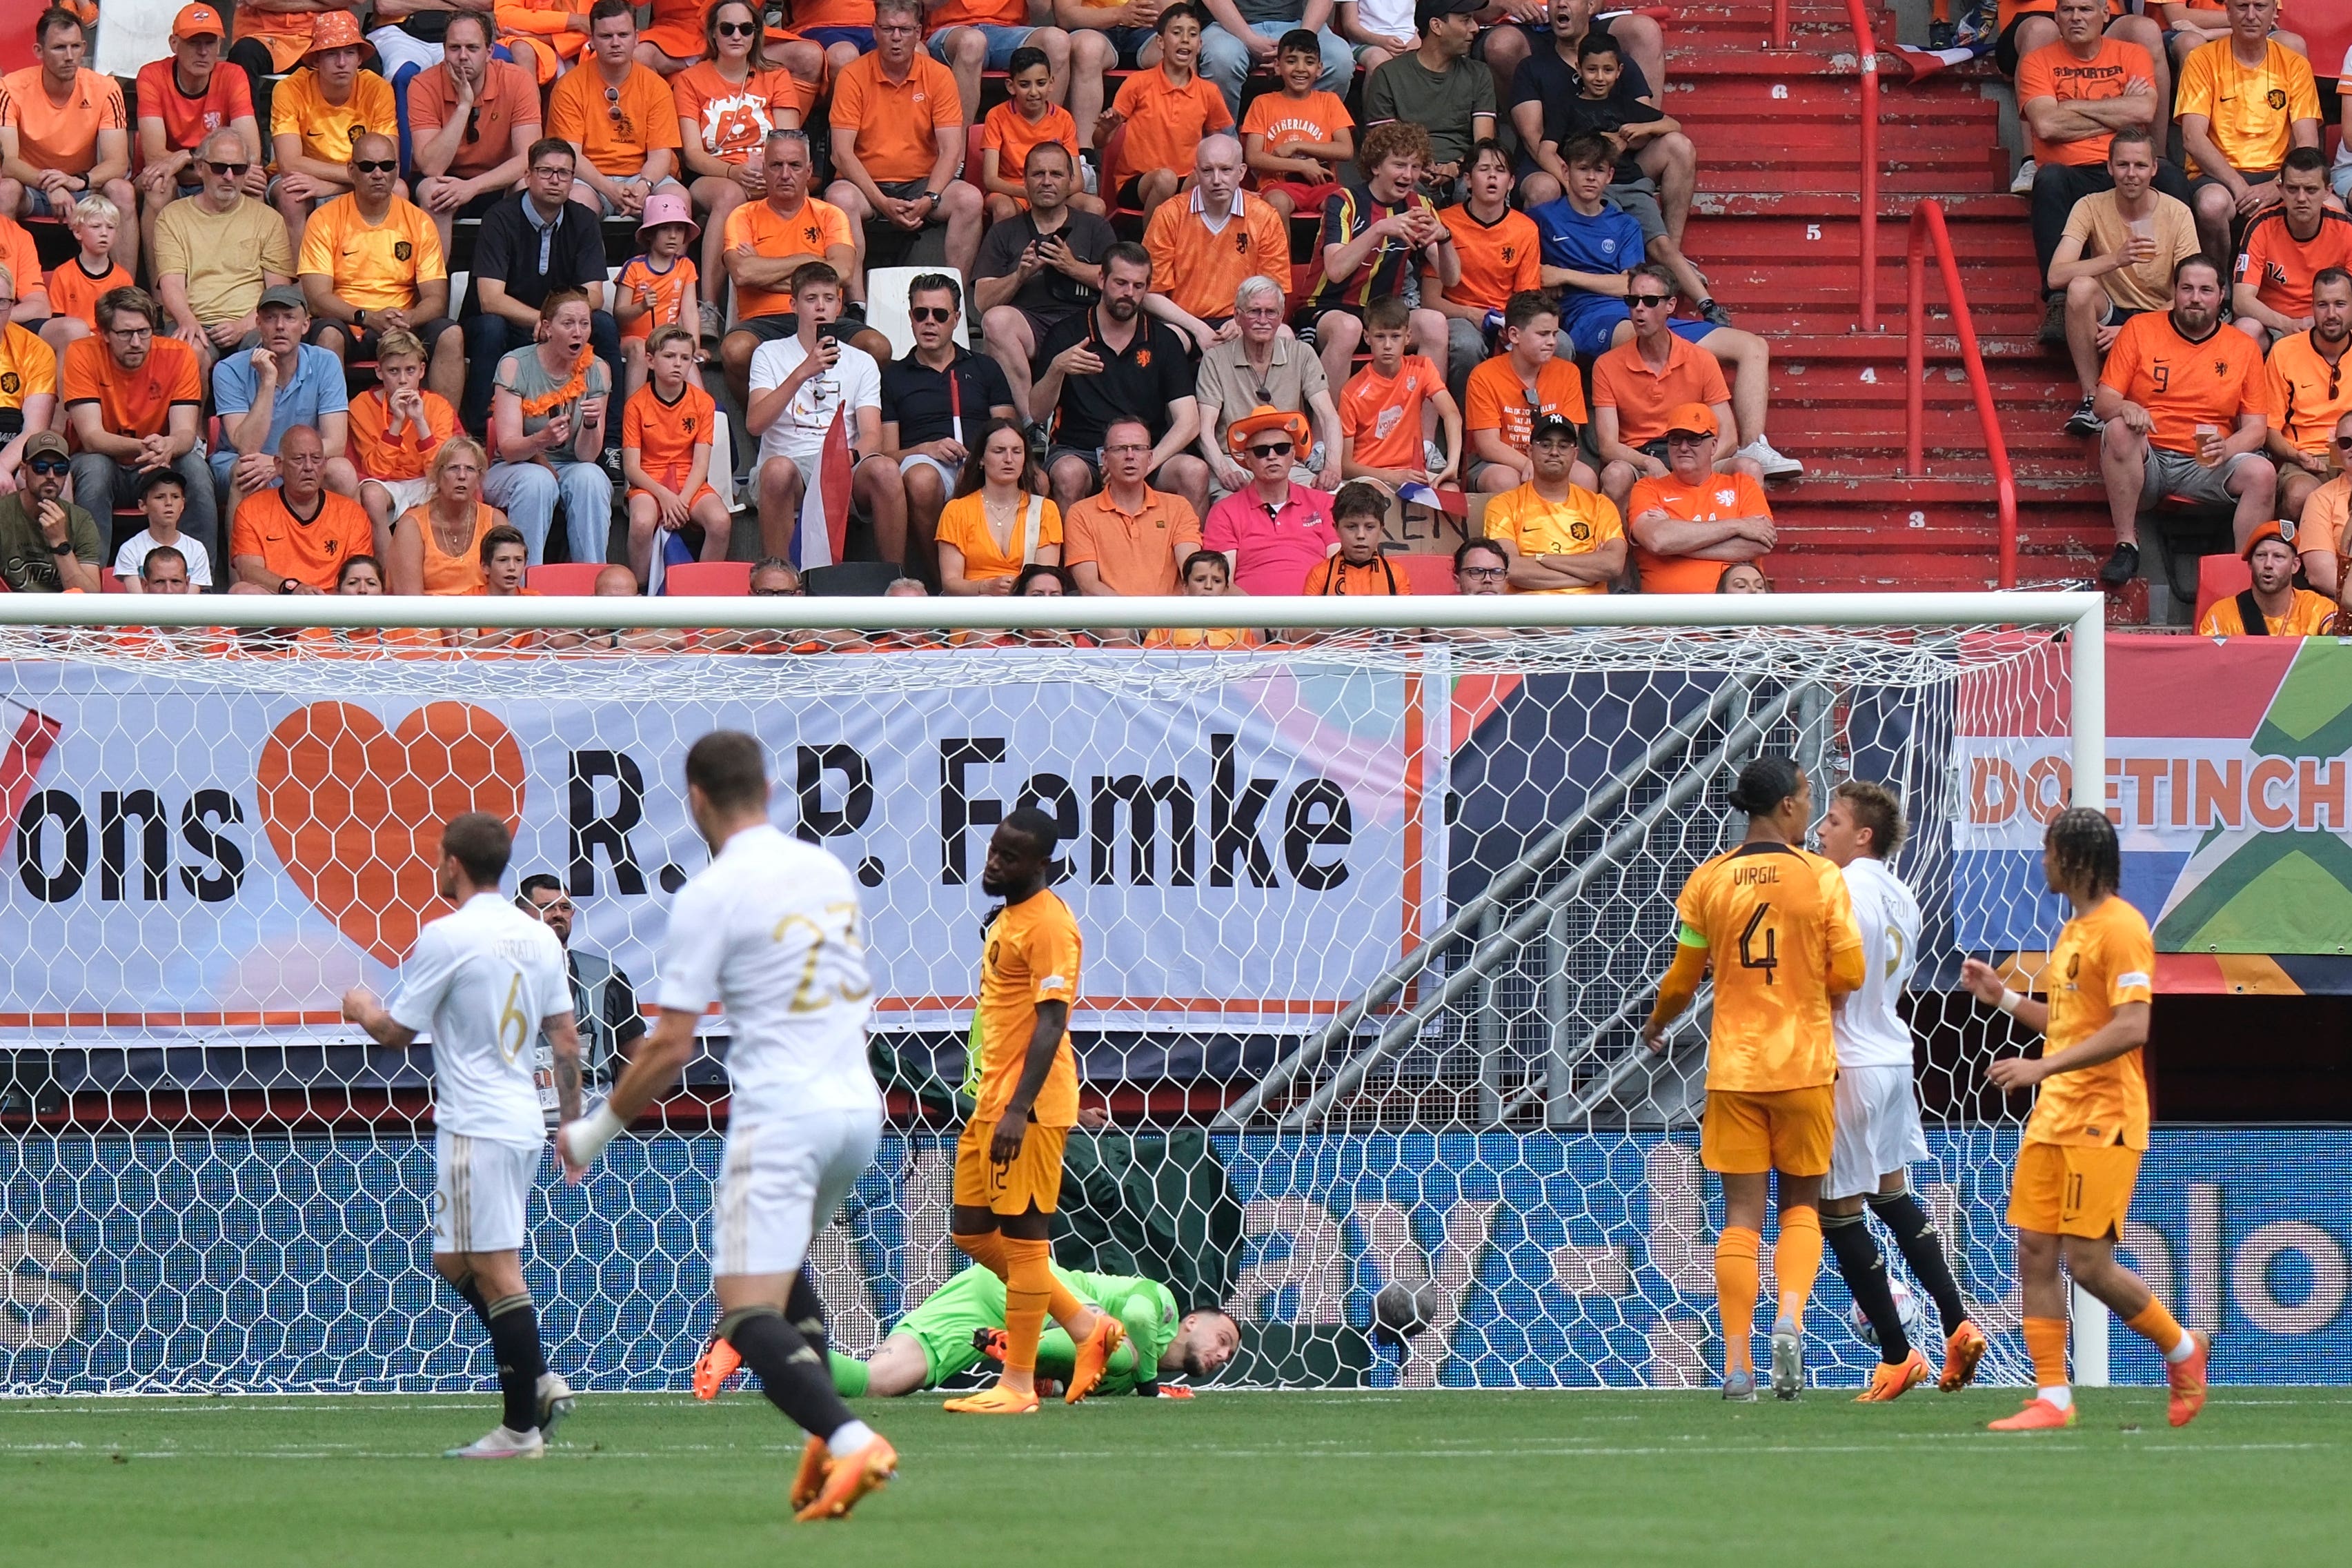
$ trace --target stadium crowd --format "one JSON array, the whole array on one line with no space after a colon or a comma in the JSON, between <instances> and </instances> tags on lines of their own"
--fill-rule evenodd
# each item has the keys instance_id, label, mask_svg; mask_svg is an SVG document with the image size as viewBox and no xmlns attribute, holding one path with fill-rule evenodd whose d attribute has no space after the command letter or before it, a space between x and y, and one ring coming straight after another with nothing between
<instances>
[{"instance_id":1,"label":"stadium crowd","mask_svg":"<svg viewBox=\"0 0 2352 1568\"><path fill-rule=\"evenodd\" d=\"M862 553L930 593L1412 592L1391 549L1402 517L1475 519L1454 561L1460 591L1755 591L1775 534L1762 484L1802 472L1767 440L1771 351L1717 306L1683 240L1699 172L1694 144L1664 110L1664 35L1646 15L1596 16L1597 1L1225 0L1097 7L1074 0L814 0L764 11L745 0L596 1L586 12L379 0L368 17L316 0L181 7L167 54L124 80L89 68L89 20L58 6L34 23L37 58L0 80L0 575L14 591L509 592L552 559L601 567L596 592L641 591L673 565L730 557L739 492L756 511L760 582Z\"/></svg>"}]
</instances>

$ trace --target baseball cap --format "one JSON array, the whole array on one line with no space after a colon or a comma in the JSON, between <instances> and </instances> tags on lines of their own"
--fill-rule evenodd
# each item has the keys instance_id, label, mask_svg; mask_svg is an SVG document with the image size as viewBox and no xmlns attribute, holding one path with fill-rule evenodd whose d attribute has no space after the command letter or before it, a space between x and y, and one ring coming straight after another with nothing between
<instances>
[{"instance_id":1,"label":"baseball cap","mask_svg":"<svg viewBox=\"0 0 2352 1568\"><path fill-rule=\"evenodd\" d=\"M1677 406L1669 413L1666 428L1668 433L1684 432L1716 437L1720 432L1718 421L1711 409L1703 403L1690 402Z\"/></svg>"},{"instance_id":2,"label":"baseball cap","mask_svg":"<svg viewBox=\"0 0 2352 1568\"><path fill-rule=\"evenodd\" d=\"M62 458L70 458L70 453L68 444L62 435L53 431L41 431L26 437L22 451L22 456L27 459L40 455L47 455Z\"/></svg>"},{"instance_id":3,"label":"baseball cap","mask_svg":"<svg viewBox=\"0 0 2352 1568\"><path fill-rule=\"evenodd\" d=\"M1574 423L1559 413L1540 413L1532 421L1530 431L1530 443L1540 440L1549 435L1558 434L1575 439L1577 432Z\"/></svg>"},{"instance_id":4,"label":"baseball cap","mask_svg":"<svg viewBox=\"0 0 2352 1568\"><path fill-rule=\"evenodd\" d=\"M1483 0L1417 0L1415 7L1416 31L1425 32L1427 24L1432 19L1445 16L1475 14L1484 9Z\"/></svg>"},{"instance_id":5,"label":"baseball cap","mask_svg":"<svg viewBox=\"0 0 2352 1568\"><path fill-rule=\"evenodd\" d=\"M266 288L259 298L256 309L278 307L308 310L307 298L300 287L291 285L280 285Z\"/></svg>"},{"instance_id":6,"label":"baseball cap","mask_svg":"<svg viewBox=\"0 0 2352 1568\"><path fill-rule=\"evenodd\" d=\"M174 16L171 30L171 38L180 41L186 41L206 35L225 38L227 31L219 14L213 6L201 4L192 4L182 6Z\"/></svg>"},{"instance_id":7,"label":"baseball cap","mask_svg":"<svg viewBox=\"0 0 2352 1568\"><path fill-rule=\"evenodd\" d=\"M175 469L167 467L149 470L141 476L136 491L137 498L142 500L157 486L167 483L179 483L184 491L186 487L185 481Z\"/></svg>"}]
</instances>

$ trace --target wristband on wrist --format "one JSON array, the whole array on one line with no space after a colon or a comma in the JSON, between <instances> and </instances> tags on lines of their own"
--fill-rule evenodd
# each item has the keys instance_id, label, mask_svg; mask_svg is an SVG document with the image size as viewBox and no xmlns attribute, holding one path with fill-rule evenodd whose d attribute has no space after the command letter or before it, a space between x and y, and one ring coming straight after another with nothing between
<instances>
[{"instance_id":1,"label":"wristband on wrist","mask_svg":"<svg viewBox=\"0 0 2352 1568\"><path fill-rule=\"evenodd\" d=\"M2005 988L2002 996L1996 1004L2000 1010L2011 1016L2015 1016L2024 998L2018 991Z\"/></svg>"},{"instance_id":2,"label":"wristband on wrist","mask_svg":"<svg viewBox=\"0 0 2352 1568\"><path fill-rule=\"evenodd\" d=\"M607 1145L624 1130L624 1125L611 1110L608 1103L599 1104L593 1112L563 1129L561 1134L565 1139L565 1150L573 1163L583 1166L593 1163Z\"/></svg>"}]
</instances>

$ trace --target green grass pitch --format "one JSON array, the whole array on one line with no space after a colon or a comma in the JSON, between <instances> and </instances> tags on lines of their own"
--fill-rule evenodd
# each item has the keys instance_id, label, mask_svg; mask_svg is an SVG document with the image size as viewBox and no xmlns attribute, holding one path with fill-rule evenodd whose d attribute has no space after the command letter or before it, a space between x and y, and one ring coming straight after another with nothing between
<instances>
[{"instance_id":1,"label":"green grass pitch","mask_svg":"<svg viewBox=\"0 0 2352 1568\"><path fill-rule=\"evenodd\" d=\"M2168 1429L2160 1390L2090 1390L2074 1431L2002 1437L1978 1429L2017 1404L2013 1392L1916 1393L1891 1407L1858 1408L1830 1390L1790 1405L1727 1406L1708 1395L1584 1393L1215 1393L1189 1403L1118 1398L1012 1420L947 1416L932 1396L859 1405L901 1450L901 1478L845 1523L794 1526L782 1505L797 1438L761 1398L734 1391L713 1407L682 1396L586 1396L545 1462L467 1465L437 1457L494 1423L490 1397L17 1399L0 1403L0 1496L6 1499L5 1562L66 1564L631 1564L777 1562L963 1568L1072 1560L1143 1564L1408 1563L1476 1568L1535 1562L1841 1566L2296 1564L2347 1561L2352 1390L2223 1389L2192 1427Z\"/></svg>"}]
</instances>

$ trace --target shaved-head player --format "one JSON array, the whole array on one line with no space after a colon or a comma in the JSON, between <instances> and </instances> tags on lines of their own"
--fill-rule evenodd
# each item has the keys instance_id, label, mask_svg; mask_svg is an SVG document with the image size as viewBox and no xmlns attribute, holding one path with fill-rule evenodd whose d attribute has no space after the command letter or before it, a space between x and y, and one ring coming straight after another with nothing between
<instances>
[{"instance_id":1,"label":"shaved-head player","mask_svg":"<svg viewBox=\"0 0 2352 1568\"><path fill-rule=\"evenodd\" d=\"M658 1017L603 1107L559 1134L559 1145L575 1179L619 1132L671 1087L694 1049L695 1027L712 1001L720 1002L733 1030L727 1056L731 1107L721 1171L713 1197L710 1258L721 1337L760 1378L768 1399L808 1435L790 1499L799 1520L838 1518L896 1473L893 1446L853 1416L832 1385L823 1304L803 1265L815 1229L829 1221L876 1155L884 1106L866 1055L871 991L858 893L848 871L831 854L785 835L769 821L769 781L759 741L746 734L719 730L697 740L685 760L688 810L714 858L675 894L659 965Z\"/></svg>"}]
</instances>

